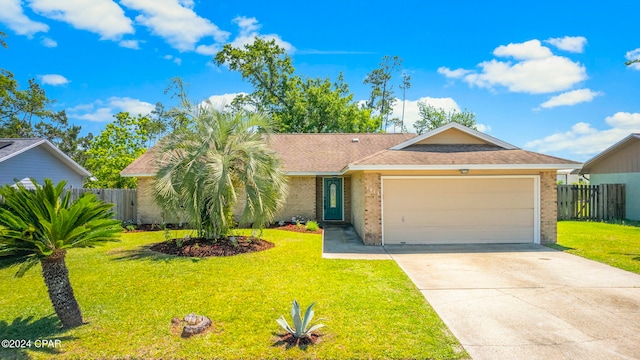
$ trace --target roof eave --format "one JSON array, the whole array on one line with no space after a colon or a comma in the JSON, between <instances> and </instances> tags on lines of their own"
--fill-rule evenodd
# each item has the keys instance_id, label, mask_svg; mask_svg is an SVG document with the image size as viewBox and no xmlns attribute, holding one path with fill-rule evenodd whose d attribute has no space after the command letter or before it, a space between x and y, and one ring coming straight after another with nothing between
<instances>
[{"instance_id":1,"label":"roof eave","mask_svg":"<svg viewBox=\"0 0 640 360\"><path fill-rule=\"evenodd\" d=\"M391 170L399 171L407 170L405 171L427 170L431 171L444 170L459 170L463 169L472 170L551 170L572 169L581 168L583 164L575 163L570 164L458 164L424 165L349 165L343 169L342 173L353 171L386 171Z\"/></svg>"},{"instance_id":2,"label":"roof eave","mask_svg":"<svg viewBox=\"0 0 640 360\"><path fill-rule=\"evenodd\" d=\"M285 176L328 176L341 175L343 171L327 171L323 172L311 171L285 171ZM124 173L120 172L122 177L153 177L157 174L151 173Z\"/></svg>"}]
</instances>

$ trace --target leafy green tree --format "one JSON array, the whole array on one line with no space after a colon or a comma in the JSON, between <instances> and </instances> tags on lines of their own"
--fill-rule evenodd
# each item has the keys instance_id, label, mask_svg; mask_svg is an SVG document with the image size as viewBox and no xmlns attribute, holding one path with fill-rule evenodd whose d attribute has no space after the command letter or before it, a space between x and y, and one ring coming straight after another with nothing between
<instances>
[{"instance_id":1,"label":"leafy green tree","mask_svg":"<svg viewBox=\"0 0 640 360\"><path fill-rule=\"evenodd\" d=\"M119 176L122 170L146 151L146 144L149 139L147 127L150 121L148 117L140 115L133 117L127 112L120 112L114 116L115 120L107 125L103 131L91 141L87 154L86 167L97 180L90 181L84 186L95 188L136 188L136 183L134 178Z\"/></svg>"},{"instance_id":2,"label":"leafy green tree","mask_svg":"<svg viewBox=\"0 0 640 360\"><path fill-rule=\"evenodd\" d=\"M364 84L368 84L372 87L369 99L365 104L366 108L377 112L381 119L383 130L386 130L389 123L389 116L393 111L393 107L396 101L395 95L392 82L393 74L399 71L402 67L403 59L397 56L390 56L386 55L382 59L378 67L370 72L364 80ZM411 80L405 78L404 81L408 82Z\"/></svg>"},{"instance_id":3,"label":"leafy green tree","mask_svg":"<svg viewBox=\"0 0 640 360\"><path fill-rule=\"evenodd\" d=\"M67 183L63 181L56 185L49 179L45 179L44 185L38 185L34 178L30 180L35 186L35 190L28 190L21 183L14 187L7 185L0 189L0 196L4 197L4 202L0 202L0 257L8 257L11 264L21 264L15 277L19 277L40 261L43 277L54 309L64 328L82 325L83 320L80 308L75 298L65 261L66 251L73 248L89 247L108 241L117 241L122 230L119 221L112 219L113 213L109 211L113 204L102 203L94 194L87 193L73 202L69 199L71 194L63 189Z\"/></svg>"},{"instance_id":4,"label":"leafy green tree","mask_svg":"<svg viewBox=\"0 0 640 360\"><path fill-rule=\"evenodd\" d=\"M159 159L160 167L154 183L155 200L167 211L180 212L187 217L187 221L195 226L199 237L215 240L228 235L232 225L232 211L240 193L246 196L241 222L253 224L254 229L259 229L271 222L284 203L287 192L286 178L278 157L268 146L265 140L271 129L271 124L264 115L243 112L225 113L215 110L210 102L196 107L188 114L191 120L188 126L177 129L162 140Z\"/></svg>"},{"instance_id":5,"label":"leafy green tree","mask_svg":"<svg viewBox=\"0 0 640 360\"><path fill-rule=\"evenodd\" d=\"M0 138L26 138L39 137L46 138L78 163L84 165L85 158L84 153L93 135L80 136L81 127L69 124L65 111L55 111L51 109L55 101L47 98L45 91L36 83L34 79L30 79L28 88L21 91L13 74L5 70L0 70Z\"/></svg>"},{"instance_id":6,"label":"leafy green tree","mask_svg":"<svg viewBox=\"0 0 640 360\"><path fill-rule=\"evenodd\" d=\"M8 48L8 46L5 40L3 39L6 37L6 33L0 31L0 46L5 47L3 48Z\"/></svg>"},{"instance_id":7,"label":"leafy green tree","mask_svg":"<svg viewBox=\"0 0 640 360\"><path fill-rule=\"evenodd\" d=\"M640 63L640 59L633 59L635 60L630 60L624 63L628 66L630 66L635 63Z\"/></svg>"},{"instance_id":8,"label":"leafy green tree","mask_svg":"<svg viewBox=\"0 0 640 360\"><path fill-rule=\"evenodd\" d=\"M334 83L328 78L303 78L295 74L291 57L273 40L269 41L256 37L254 42L246 45L242 48L235 48L230 44L225 45L212 61L219 66L227 65L230 70L239 72L245 80L253 85L254 91L250 94L236 97L229 108L233 111L242 111L249 109L256 112L269 114L275 124L275 130L282 132L373 132L379 127L379 119L372 119L370 109L359 109L341 73Z\"/></svg>"},{"instance_id":9,"label":"leafy green tree","mask_svg":"<svg viewBox=\"0 0 640 360\"><path fill-rule=\"evenodd\" d=\"M417 133L421 134L427 131L433 130L446 124L453 122L455 122L473 129L477 131L476 124L476 119L475 114L466 110L466 109L461 112L453 111L447 113L444 109L435 107L424 102L418 102L418 104L420 119L414 123L414 127Z\"/></svg>"}]
</instances>

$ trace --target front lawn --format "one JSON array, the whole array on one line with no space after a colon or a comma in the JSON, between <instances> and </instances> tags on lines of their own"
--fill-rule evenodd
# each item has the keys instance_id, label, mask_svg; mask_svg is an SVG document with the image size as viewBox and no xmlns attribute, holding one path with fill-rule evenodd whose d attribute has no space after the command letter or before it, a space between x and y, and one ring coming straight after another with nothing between
<instances>
[{"instance_id":1,"label":"front lawn","mask_svg":"<svg viewBox=\"0 0 640 360\"><path fill-rule=\"evenodd\" d=\"M62 331L52 309L38 266L19 279L13 278L17 268L0 269L0 338L32 340L30 349L0 349L0 358L42 358L59 351L57 358L215 358L229 359L252 358L323 358L334 359L371 358L388 359L427 358L446 359L467 357L466 353L413 284L393 261L331 260L321 258L321 236L267 229L262 237L276 244L275 248L262 252L223 258L178 258L150 252L146 246L164 239L163 232L125 233L121 242L91 249L72 250L66 255L70 278L87 324L75 329ZM289 321L291 301L296 298L304 308L315 301L315 314L326 326L319 331L324 334L320 343L306 348L285 348L274 344L281 329L274 320L283 314ZM171 333L171 319L193 312L210 317L215 325L212 331L185 340ZM58 348L34 347L37 339L60 340Z\"/></svg>"},{"instance_id":2,"label":"front lawn","mask_svg":"<svg viewBox=\"0 0 640 360\"><path fill-rule=\"evenodd\" d=\"M550 247L568 252L626 270L640 274L640 227L634 226L592 222L560 221L558 225L558 245L549 245Z\"/></svg>"}]
</instances>

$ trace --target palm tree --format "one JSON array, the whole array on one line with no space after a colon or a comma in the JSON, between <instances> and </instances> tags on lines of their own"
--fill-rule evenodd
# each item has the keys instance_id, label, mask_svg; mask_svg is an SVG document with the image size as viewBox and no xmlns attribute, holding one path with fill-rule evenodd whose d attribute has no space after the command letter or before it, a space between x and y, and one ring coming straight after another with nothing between
<instances>
[{"instance_id":1,"label":"palm tree","mask_svg":"<svg viewBox=\"0 0 640 360\"><path fill-rule=\"evenodd\" d=\"M185 215L187 222L195 225L199 237L216 240L228 235L233 222L232 211L240 193L244 194L246 199L240 223L253 223L253 229L259 229L273 220L284 203L287 192L286 178L277 155L267 146L266 139L271 129L271 124L265 115L244 112L226 113L215 110L211 103L204 103L187 114L193 120L183 127L179 128L162 140L159 160L160 166L154 185L155 200L167 211L178 212Z\"/></svg>"},{"instance_id":2,"label":"palm tree","mask_svg":"<svg viewBox=\"0 0 640 360\"><path fill-rule=\"evenodd\" d=\"M109 211L113 204L102 203L94 194L87 193L73 202L70 201L71 192L65 191L66 181L61 181L57 186L49 179L45 179L43 186L36 183L35 179L30 179L36 190L29 190L19 183L14 186L5 185L0 191L0 196L4 198L4 202L0 201L0 256L10 256L14 262L22 264L15 277L21 277L28 270L40 261L42 273L54 310L64 327L74 327L83 324L82 315L71 286L65 261L66 249L92 246L107 241L116 241L122 229L118 220L112 219L113 213Z\"/></svg>"}]
</instances>

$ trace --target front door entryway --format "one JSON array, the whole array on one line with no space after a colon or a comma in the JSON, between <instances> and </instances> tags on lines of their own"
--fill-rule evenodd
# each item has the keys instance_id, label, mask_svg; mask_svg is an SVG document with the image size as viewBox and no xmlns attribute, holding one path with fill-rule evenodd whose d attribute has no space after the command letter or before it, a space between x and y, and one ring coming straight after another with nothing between
<instances>
[{"instance_id":1,"label":"front door entryway","mask_svg":"<svg viewBox=\"0 0 640 360\"><path fill-rule=\"evenodd\" d=\"M343 220L343 183L342 178L324 178L324 220Z\"/></svg>"}]
</instances>

